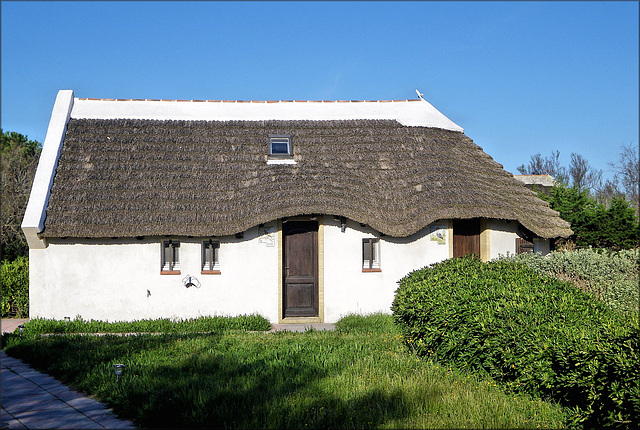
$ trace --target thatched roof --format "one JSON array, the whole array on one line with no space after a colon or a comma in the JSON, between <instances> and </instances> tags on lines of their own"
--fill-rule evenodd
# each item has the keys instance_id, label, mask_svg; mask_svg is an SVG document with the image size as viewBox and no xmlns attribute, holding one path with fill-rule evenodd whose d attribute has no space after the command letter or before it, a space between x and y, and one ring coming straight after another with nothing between
<instances>
[{"instance_id":1,"label":"thatched roof","mask_svg":"<svg viewBox=\"0 0 640 430\"><path fill-rule=\"evenodd\" d=\"M344 216L391 236L409 236L436 220L480 217L516 220L536 235L547 238L571 235L568 224L461 132L425 127L407 127L394 120L262 121L184 121L133 119L73 119L69 121L48 205L43 237L125 237L159 235L216 236L233 234L272 220L304 214L326 214ZM267 138L268 134L291 134L296 165L267 165Z\"/></svg>"}]
</instances>

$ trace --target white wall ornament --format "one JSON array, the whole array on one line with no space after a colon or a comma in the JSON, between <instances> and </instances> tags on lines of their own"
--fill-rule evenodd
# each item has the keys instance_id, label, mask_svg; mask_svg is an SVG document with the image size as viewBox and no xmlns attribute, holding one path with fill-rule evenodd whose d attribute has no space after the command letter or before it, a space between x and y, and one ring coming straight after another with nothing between
<instances>
[{"instance_id":1,"label":"white wall ornament","mask_svg":"<svg viewBox=\"0 0 640 430\"><path fill-rule=\"evenodd\" d=\"M191 275L187 274L187 276L186 277L182 279L184 286L188 288L193 286L199 289L201 285L199 280Z\"/></svg>"},{"instance_id":2,"label":"white wall ornament","mask_svg":"<svg viewBox=\"0 0 640 430\"><path fill-rule=\"evenodd\" d=\"M430 229L430 239L431 241L435 241L438 245L445 245L446 243L446 227L437 225L438 226L431 226Z\"/></svg>"},{"instance_id":3,"label":"white wall ornament","mask_svg":"<svg viewBox=\"0 0 640 430\"><path fill-rule=\"evenodd\" d=\"M258 243L264 244L268 247L275 247L275 234L276 230L274 227L270 227L262 230L263 231L263 235L259 238Z\"/></svg>"}]
</instances>

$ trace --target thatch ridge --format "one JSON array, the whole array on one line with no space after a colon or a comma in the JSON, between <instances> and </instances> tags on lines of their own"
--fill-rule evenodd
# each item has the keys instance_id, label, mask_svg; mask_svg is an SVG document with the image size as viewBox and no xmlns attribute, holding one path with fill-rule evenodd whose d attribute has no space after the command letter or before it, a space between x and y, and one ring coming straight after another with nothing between
<instances>
[{"instance_id":1,"label":"thatch ridge","mask_svg":"<svg viewBox=\"0 0 640 430\"><path fill-rule=\"evenodd\" d=\"M220 236L237 233L253 226L276 219L304 214L329 214L343 216L368 225L390 236L409 236L437 219L481 217L516 220L535 234L548 238L571 234L568 224L463 133L434 128L406 127L393 120L279 121L191 121L70 119L48 205L43 237L128 237L146 235ZM292 134L295 165L266 165L268 134Z\"/></svg>"}]
</instances>

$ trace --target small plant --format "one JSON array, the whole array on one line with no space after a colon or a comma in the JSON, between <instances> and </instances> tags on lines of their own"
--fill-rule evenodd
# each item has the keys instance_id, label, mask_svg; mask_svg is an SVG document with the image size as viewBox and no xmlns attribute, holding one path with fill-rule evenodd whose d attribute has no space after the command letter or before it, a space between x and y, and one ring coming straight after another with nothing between
<instances>
[{"instance_id":1,"label":"small plant","mask_svg":"<svg viewBox=\"0 0 640 430\"><path fill-rule=\"evenodd\" d=\"M336 331L347 333L393 333L397 332L397 328L394 323L391 315L379 313L373 313L375 314L363 315L359 315L353 314L347 315L340 319L336 325Z\"/></svg>"}]
</instances>

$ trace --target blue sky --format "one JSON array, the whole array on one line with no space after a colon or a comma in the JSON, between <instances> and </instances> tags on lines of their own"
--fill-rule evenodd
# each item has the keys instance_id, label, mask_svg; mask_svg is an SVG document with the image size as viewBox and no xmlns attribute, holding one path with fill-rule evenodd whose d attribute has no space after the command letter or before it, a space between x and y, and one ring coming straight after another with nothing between
<instances>
[{"instance_id":1,"label":"blue sky","mask_svg":"<svg viewBox=\"0 0 640 430\"><path fill-rule=\"evenodd\" d=\"M608 163L615 161L621 144L639 145L639 63L638 2L168 2L1 2L1 121L3 130L20 132L37 141L43 142L57 90L74 89L76 97L257 100L381 100L414 98L418 88L429 102L464 129L466 134L512 174L536 152L546 156L559 149L562 163L568 166L571 152L581 153L590 163L610 176Z\"/></svg>"}]
</instances>

